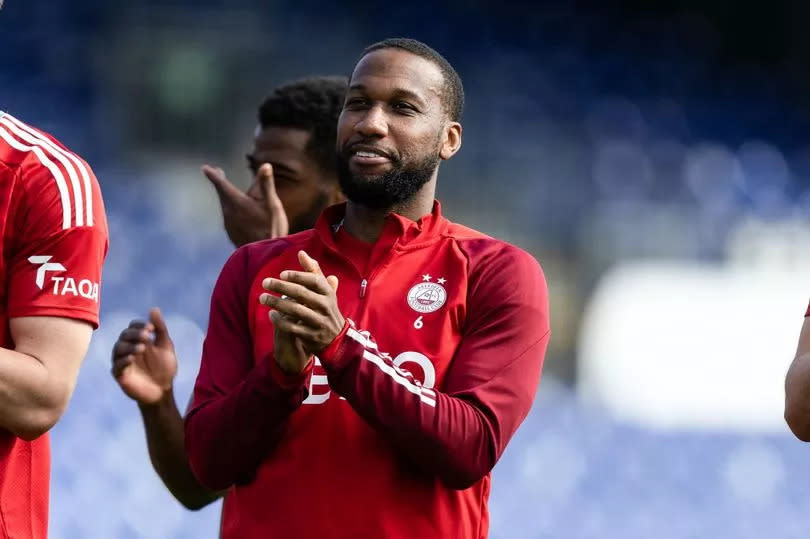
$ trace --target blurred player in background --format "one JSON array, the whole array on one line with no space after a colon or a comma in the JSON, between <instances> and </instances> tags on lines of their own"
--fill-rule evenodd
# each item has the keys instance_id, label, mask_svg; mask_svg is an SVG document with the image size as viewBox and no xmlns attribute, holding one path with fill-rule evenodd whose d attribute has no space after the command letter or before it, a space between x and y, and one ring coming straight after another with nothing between
<instances>
[{"instance_id":1,"label":"blurred player in background","mask_svg":"<svg viewBox=\"0 0 810 539\"><path fill-rule=\"evenodd\" d=\"M312 227L317 217L326 206L344 200L337 179L335 147L336 125L345 96L347 80L340 77L318 77L295 81L276 88L258 109L259 126L256 131L253 151L247 155L248 167L256 180L244 194L227 179L221 169L204 166L203 172L216 188L223 211L224 225L230 239L237 246L262 239L280 237ZM192 474L186 459L182 418L174 399L173 383L177 370L177 360L169 332L159 310L153 309L149 322L134 321L121 334L113 349L113 375L125 393L138 403L143 418L151 461L156 471L175 498L189 509L199 509L219 498L221 494L203 488Z\"/></svg>"},{"instance_id":2,"label":"blurred player in background","mask_svg":"<svg viewBox=\"0 0 810 539\"><path fill-rule=\"evenodd\" d=\"M338 127L339 178L349 203L327 208L312 231L243 246L225 264L213 293L209 325L191 407L186 417L186 447L193 473L211 490L230 489L223 505L222 537L381 538L486 538L490 472L533 403L549 335L547 289L541 269L533 257L515 247L446 220L434 198L440 161L450 159L461 147L462 82L452 66L434 50L415 40L393 39L367 47L354 70Z\"/></svg>"},{"instance_id":3,"label":"blurred player in background","mask_svg":"<svg viewBox=\"0 0 810 539\"><path fill-rule=\"evenodd\" d=\"M786 397L785 404L785 418L792 432L803 441L810 441L810 305L806 311L804 322L800 334L796 355L787 373L785 388Z\"/></svg>"},{"instance_id":4,"label":"blurred player in background","mask_svg":"<svg viewBox=\"0 0 810 539\"><path fill-rule=\"evenodd\" d=\"M108 249L108 229L99 185L89 165L49 135L26 124L6 113L0 112L0 327L0 538L47 538L50 468L49 431L65 411L75 386L80 366L88 349L92 332L99 325L99 290L103 263Z\"/></svg>"}]
</instances>

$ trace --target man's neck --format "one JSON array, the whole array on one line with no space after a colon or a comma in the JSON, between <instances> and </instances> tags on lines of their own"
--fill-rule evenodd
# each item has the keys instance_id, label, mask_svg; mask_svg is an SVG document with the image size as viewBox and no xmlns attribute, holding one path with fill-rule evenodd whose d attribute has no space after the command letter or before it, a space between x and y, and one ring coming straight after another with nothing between
<instances>
[{"instance_id":1,"label":"man's neck","mask_svg":"<svg viewBox=\"0 0 810 539\"><path fill-rule=\"evenodd\" d=\"M343 225L348 233L354 237L368 243L374 243L381 235L387 215L395 213L415 222L422 217L431 213L434 201L436 180L434 178L426 184L410 199L393 207L380 209L369 208L365 206L348 201Z\"/></svg>"}]
</instances>

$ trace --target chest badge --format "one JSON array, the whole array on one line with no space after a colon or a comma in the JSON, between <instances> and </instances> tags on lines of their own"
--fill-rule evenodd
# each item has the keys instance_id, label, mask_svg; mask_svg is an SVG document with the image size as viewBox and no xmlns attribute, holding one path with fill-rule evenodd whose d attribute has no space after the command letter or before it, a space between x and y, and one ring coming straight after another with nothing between
<instances>
[{"instance_id":1,"label":"chest badge","mask_svg":"<svg viewBox=\"0 0 810 539\"><path fill-rule=\"evenodd\" d=\"M445 303L447 298L447 294L443 285L447 280L441 277L435 282L431 282L432 277L428 274L422 276L423 282L414 285L409 291L407 295L407 301L409 306L415 311L421 313L427 313L434 312L441 308Z\"/></svg>"}]
</instances>

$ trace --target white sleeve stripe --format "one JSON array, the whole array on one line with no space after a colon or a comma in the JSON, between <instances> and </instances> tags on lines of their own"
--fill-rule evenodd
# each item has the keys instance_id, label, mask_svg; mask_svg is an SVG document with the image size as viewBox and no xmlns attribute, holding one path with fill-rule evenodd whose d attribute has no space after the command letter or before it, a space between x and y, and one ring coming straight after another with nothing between
<instances>
[{"instance_id":1,"label":"white sleeve stripe","mask_svg":"<svg viewBox=\"0 0 810 539\"><path fill-rule=\"evenodd\" d=\"M84 222L83 209L84 209L82 192L75 169L69 161L62 155L51 150L45 142L41 138L34 137L18 128L5 116L0 122L4 125L20 139L25 142L45 149L49 154L60 162L68 174L72 185L75 204L75 210L76 226L83 226Z\"/></svg>"},{"instance_id":2,"label":"white sleeve stripe","mask_svg":"<svg viewBox=\"0 0 810 539\"><path fill-rule=\"evenodd\" d=\"M42 135L33 130L18 120L15 124L13 116L7 115L0 122L10 129L17 137L27 143L42 147L53 157L59 161L67 172L71 182L76 208L76 226L83 226L85 222L85 211L84 198L76 171L76 168L69 158L67 154Z\"/></svg>"},{"instance_id":3,"label":"white sleeve stripe","mask_svg":"<svg viewBox=\"0 0 810 539\"><path fill-rule=\"evenodd\" d=\"M348 328L347 335L364 346L365 347L377 350L378 348L377 344L372 341L353 328Z\"/></svg>"},{"instance_id":4,"label":"white sleeve stripe","mask_svg":"<svg viewBox=\"0 0 810 539\"><path fill-rule=\"evenodd\" d=\"M93 192L89 173L84 163L75 155L72 152L66 151L54 144L43 135L31 127L10 115L4 115L7 118L20 128L41 140L47 146L54 152L68 157L75 165L81 174L84 186L85 216L85 224L88 226L93 226ZM78 226L82 225L79 222Z\"/></svg>"},{"instance_id":5,"label":"white sleeve stripe","mask_svg":"<svg viewBox=\"0 0 810 539\"><path fill-rule=\"evenodd\" d=\"M59 190L63 213L63 217L62 230L71 228L71 210L70 199L67 186L64 177L59 169L42 151L39 147L25 145L18 141L0 125L0 135L10 146L19 151L28 152L33 152L39 160L52 174Z\"/></svg>"},{"instance_id":6,"label":"white sleeve stripe","mask_svg":"<svg viewBox=\"0 0 810 539\"><path fill-rule=\"evenodd\" d=\"M410 392L419 396L422 402L432 407L436 407L436 400L424 394L421 386L411 381L397 373L394 368L379 357L365 349L363 353L363 358L375 365L384 373L390 376L396 382L404 387Z\"/></svg>"}]
</instances>

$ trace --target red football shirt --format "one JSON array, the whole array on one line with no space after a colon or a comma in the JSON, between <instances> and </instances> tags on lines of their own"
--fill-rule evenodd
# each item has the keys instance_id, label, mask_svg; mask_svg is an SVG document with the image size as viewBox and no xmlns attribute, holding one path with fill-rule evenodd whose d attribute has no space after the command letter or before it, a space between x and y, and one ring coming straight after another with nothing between
<instances>
[{"instance_id":1,"label":"red football shirt","mask_svg":"<svg viewBox=\"0 0 810 539\"><path fill-rule=\"evenodd\" d=\"M99 307L99 287L102 263L107 251L108 233L103 204L98 184L89 166L52 137L23 123L10 115L0 112L0 281L0 346L12 349L14 345L9 334L9 318L30 316L57 316L85 320L97 328ZM0 538L47 538L50 455L48 434L28 443L0 427Z\"/></svg>"},{"instance_id":2,"label":"red football shirt","mask_svg":"<svg viewBox=\"0 0 810 539\"><path fill-rule=\"evenodd\" d=\"M482 538L487 536L490 471L530 408L537 388L549 333L547 290L541 268L531 256L515 247L445 220L437 202L432 213L415 222L396 215L388 216L382 235L363 257L363 244L334 232L346 206L328 208L312 231L247 245L235 252L226 264L213 292L209 326L191 407L186 417L186 446L192 469L204 485L216 490L229 488L224 504L221 535L225 538L282 537L319 538ZM273 328L266 308L258 303L262 279L299 266L296 255L301 248L317 259L325 273L339 276L338 299L342 314L352 321L310 368L297 377L284 377L273 359Z\"/></svg>"}]
</instances>

